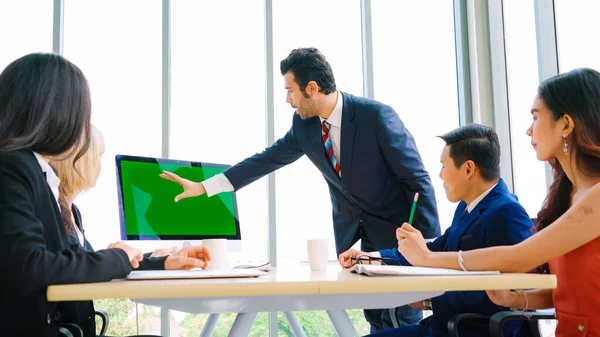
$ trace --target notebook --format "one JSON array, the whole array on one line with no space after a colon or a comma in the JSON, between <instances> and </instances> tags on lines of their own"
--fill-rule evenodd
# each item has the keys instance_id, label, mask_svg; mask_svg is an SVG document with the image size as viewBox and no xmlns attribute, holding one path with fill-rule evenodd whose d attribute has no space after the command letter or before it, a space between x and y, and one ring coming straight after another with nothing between
<instances>
[{"instance_id":1,"label":"notebook","mask_svg":"<svg viewBox=\"0 0 600 337\"><path fill-rule=\"evenodd\" d=\"M498 275L501 273L497 271L464 271L449 269L447 269L406 266L386 265L371 265L355 264L350 270L355 273L370 276L453 276L476 275Z\"/></svg>"},{"instance_id":2,"label":"notebook","mask_svg":"<svg viewBox=\"0 0 600 337\"><path fill-rule=\"evenodd\" d=\"M251 278L266 275L267 273L259 270L249 269L220 269L211 270L193 269L191 270L165 270L143 271L133 271L124 279L131 280L140 280L163 279L202 279L225 278Z\"/></svg>"}]
</instances>

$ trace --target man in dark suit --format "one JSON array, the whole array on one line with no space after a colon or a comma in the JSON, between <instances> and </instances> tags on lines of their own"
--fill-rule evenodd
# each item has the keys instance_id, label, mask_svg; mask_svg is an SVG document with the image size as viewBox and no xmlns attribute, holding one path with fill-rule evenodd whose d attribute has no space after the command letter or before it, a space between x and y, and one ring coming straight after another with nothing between
<instances>
[{"instance_id":1,"label":"man in dark suit","mask_svg":"<svg viewBox=\"0 0 600 337\"><path fill-rule=\"evenodd\" d=\"M428 238L437 237L440 233L435 197L429 176L424 168L413 137L391 107L370 99L355 96L337 91L332 69L324 57L316 48L300 48L292 51L280 64L281 73L284 77L288 103L296 110L291 127L287 134L264 151L246 159L219 175L200 183L194 183L167 172L162 173L163 178L175 181L184 187L184 191L176 200L206 193L210 196L225 191L237 190L274 171L297 160L305 154L322 173L329 187L333 211L334 235L338 254L348 249L361 238L362 250L375 250L396 247L395 229L402 223L408 220L413 196L418 192L420 196L414 224ZM382 310L369 310L364 313L374 332L383 329ZM403 324L411 324L421 319L421 313L409 307L402 307Z\"/></svg>"},{"instance_id":2,"label":"man in dark suit","mask_svg":"<svg viewBox=\"0 0 600 337\"><path fill-rule=\"evenodd\" d=\"M507 187L500 177L500 148L497 135L491 128L476 124L471 124L448 133L441 137L447 144L442 153L442 168L440 173L449 202L459 202L450 228L440 237L427 245L431 251L464 251L494 246L511 245L519 243L529 237L534 231L533 223L514 195L508 191ZM466 291L464 292L448 292L443 295L410 305L423 310L432 310L433 314L418 325L408 326L373 334L378 337L407 336L448 336L447 327L448 320L455 314L464 313L477 313L491 316L497 312L510 310L492 303L484 291ZM351 256L369 255L376 257L383 257L386 264L409 264L397 249L388 249L370 253L353 250L341 254L340 261L343 267L351 267ZM461 324L460 336L489 336L488 322L472 320ZM515 321L505 325L504 336L515 336L521 326L520 322Z\"/></svg>"}]
</instances>

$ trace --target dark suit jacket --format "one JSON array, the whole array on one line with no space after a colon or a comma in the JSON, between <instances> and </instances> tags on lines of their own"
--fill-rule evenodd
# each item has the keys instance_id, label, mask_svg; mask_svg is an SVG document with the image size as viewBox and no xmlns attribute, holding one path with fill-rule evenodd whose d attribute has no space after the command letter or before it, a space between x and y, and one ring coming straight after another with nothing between
<instances>
[{"instance_id":1,"label":"dark suit jacket","mask_svg":"<svg viewBox=\"0 0 600 337\"><path fill-rule=\"evenodd\" d=\"M144 259L140 262L140 266L136 270L164 270L165 268L164 264L167 256L155 258L151 256L152 252L144 254ZM87 239L85 235L85 231L83 226L82 217L81 213L76 205L72 203L72 212L75 220L75 224L83 234L84 241L83 248L88 251L95 251L94 249ZM69 234L69 238L73 244L77 244L81 245L79 238L75 232Z\"/></svg>"},{"instance_id":2,"label":"dark suit jacket","mask_svg":"<svg viewBox=\"0 0 600 337\"><path fill-rule=\"evenodd\" d=\"M3 272L0 282L0 290L4 312L0 317L0 328L2 336L56 336L59 323L64 322L76 323L82 327L87 336L95 336L94 315L92 302L47 302L46 293L48 285L107 281L113 278L123 278L131 272L132 268L125 252L119 249L111 249L94 252L85 251L81 246L70 244L57 203L47 183L44 175L33 153L28 151L0 152L0 257L0 268ZM82 322L71 315L77 311L81 316L92 318ZM86 311L81 313L76 306L80 306Z\"/></svg>"},{"instance_id":3,"label":"dark suit jacket","mask_svg":"<svg viewBox=\"0 0 600 337\"><path fill-rule=\"evenodd\" d=\"M413 137L391 107L373 100L343 93L343 108L341 130L341 179L335 172L326 155L321 136L321 122L317 116L303 121L298 115L294 114L292 126L285 136L261 153L248 158L232 167L224 173L236 190L306 155L322 173L329 187L333 211L334 232L338 254L350 248L360 238L365 249L382 249L397 246L395 231L403 222L408 221L411 205L415 192L421 193L413 225L427 237L440 236L440 231L434 192L429 176L424 168Z\"/></svg>"},{"instance_id":4,"label":"dark suit jacket","mask_svg":"<svg viewBox=\"0 0 600 337\"><path fill-rule=\"evenodd\" d=\"M533 223L524 208L520 205L516 196L509 192L504 182L501 178L498 183L482 201L465 217L461 221L460 217L467 206L465 202L460 202L456 210L452 224L442 236L427 244L431 251L464 251L495 246L514 245L526 239L534 233ZM461 313L476 313L492 315L496 312L510 310L492 303L484 291L467 291L465 292L448 292L438 297L432 299L433 315L426 319L425 324L429 324L434 335L447 336L447 322L453 315ZM487 325L472 321L461 324L461 336L488 336L489 332ZM380 250L382 257L395 258L402 264L409 264L397 249ZM505 336L513 336L521 326L518 321L505 325Z\"/></svg>"},{"instance_id":5,"label":"dark suit jacket","mask_svg":"<svg viewBox=\"0 0 600 337\"><path fill-rule=\"evenodd\" d=\"M89 316L89 313L95 311L92 301L82 301L80 302L72 302L73 305L65 307L62 315L69 318L69 322L78 322L83 325L89 327L90 331L94 331L95 336L95 315ZM164 262L167 257L154 258L150 257L151 253L144 254L144 258L140 263L138 270L164 270ZM83 247L86 251L93 252L95 251L85 236L85 231L83 225L81 213L76 205L72 203L72 210L75 221L75 225L79 228L83 235L84 241ZM79 238L75 232L68 233L71 244L80 246Z\"/></svg>"}]
</instances>

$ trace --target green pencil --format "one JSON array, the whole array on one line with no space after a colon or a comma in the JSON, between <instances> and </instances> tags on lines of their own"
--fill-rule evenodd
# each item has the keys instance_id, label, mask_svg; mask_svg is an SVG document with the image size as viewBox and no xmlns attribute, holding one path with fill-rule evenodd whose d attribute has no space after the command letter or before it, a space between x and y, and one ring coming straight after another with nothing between
<instances>
[{"instance_id":1,"label":"green pencil","mask_svg":"<svg viewBox=\"0 0 600 337\"><path fill-rule=\"evenodd\" d=\"M412 225L413 219L414 219L414 215L416 210L417 200L418 202L419 192L415 193L414 199L413 201L411 210L410 215L408 222L408 224Z\"/></svg>"}]
</instances>

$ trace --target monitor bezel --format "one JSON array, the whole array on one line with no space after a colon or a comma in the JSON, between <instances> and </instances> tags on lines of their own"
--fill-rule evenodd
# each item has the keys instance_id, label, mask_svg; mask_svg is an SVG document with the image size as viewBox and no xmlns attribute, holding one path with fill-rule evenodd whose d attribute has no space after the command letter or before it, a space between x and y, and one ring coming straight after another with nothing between
<instances>
[{"instance_id":1,"label":"monitor bezel","mask_svg":"<svg viewBox=\"0 0 600 337\"><path fill-rule=\"evenodd\" d=\"M153 163L161 164L186 165L196 167L227 169L232 165L184 160L146 157L129 155L115 154L117 184L118 204L119 210L120 232L121 240L158 240L162 241L167 240L193 240L216 239L241 240L241 235L236 195L235 191L227 192L232 194L236 234L232 235L162 235L154 237L142 235L128 235L126 232L122 182L121 161L127 161Z\"/></svg>"}]
</instances>

